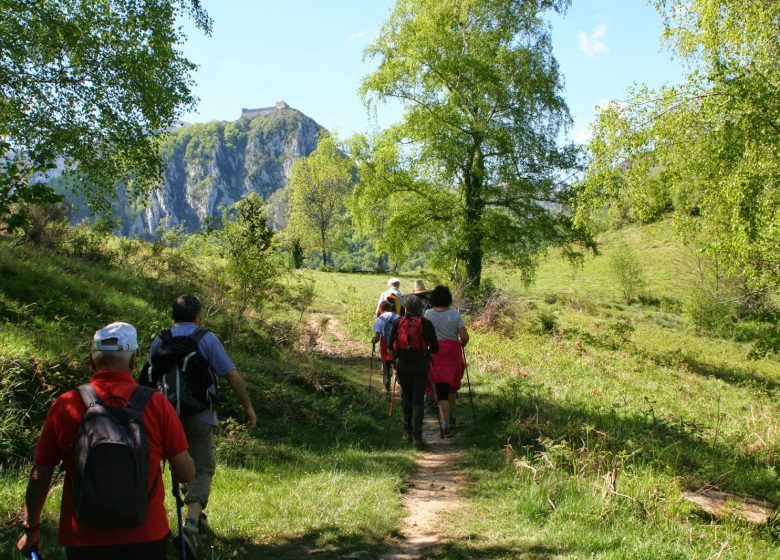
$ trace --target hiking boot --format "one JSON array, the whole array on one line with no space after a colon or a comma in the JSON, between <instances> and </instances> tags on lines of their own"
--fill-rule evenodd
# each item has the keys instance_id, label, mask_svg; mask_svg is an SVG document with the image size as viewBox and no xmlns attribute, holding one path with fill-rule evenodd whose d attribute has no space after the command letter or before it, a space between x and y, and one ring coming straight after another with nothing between
<instances>
[{"instance_id":1,"label":"hiking boot","mask_svg":"<svg viewBox=\"0 0 780 560\"><path fill-rule=\"evenodd\" d=\"M191 518L187 518L185 521L181 531L180 536L183 540L187 560L197 560L199 528L197 522Z\"/></svg>"},{"instance_id":2,"label":"hiking boot","mask_svg":"<svg viewBox=\"0 0 780 560\"><path fill-rule=\"evenodd\" d=\"M404 429L402 436L402 443L408 443L412 441L412 437L410 431L406 429Z\"/></svg>"},{"instance_id":3,"label":"hiking boot","mask_svg":"<svg viewBox=\"0 0 780 560\"><path fill-rule=\"evenodd\" d=\"M413 444L415 448L419 449L423 449L427 446L426 445L425 441L422 439L422 435L415 435L413 438Z\"/></svg>"},{"instance_id":4,"label":"hiking boot","mask_svg":"<svg viewBox=\"0 0 780 560\"><path fill-rule=\"evenodd\" d=\"M454 435L451 428L447 427L449 428L443 428L441 433L441 437L444 438L450 438Z\"/></svg>"}]
</instances>

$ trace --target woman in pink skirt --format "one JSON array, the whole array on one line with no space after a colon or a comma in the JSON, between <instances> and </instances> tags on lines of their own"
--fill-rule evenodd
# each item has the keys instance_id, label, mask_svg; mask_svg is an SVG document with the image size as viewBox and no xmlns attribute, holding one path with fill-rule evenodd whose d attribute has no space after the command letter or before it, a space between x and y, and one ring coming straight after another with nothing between
<instances>
[{"instance_id":1,"label":"woman in pink skirt","mask_svg":"<svg viewBox=\"0 0 780 560\"><path fill-rule=\"evenodd\" d=\"M434 326L439 344L439 351L432 359L430 370L430 378L437 397L443 437L452 437L451 427L454 423L454 414L457 392L460 388L465 366L463 358L463 349L470 339L462 318L459 312L451 307L453 299L449 288L440 285L434 288L430 296L431 309L427 310L424 315Z\"/></svg>"}]
</instances>

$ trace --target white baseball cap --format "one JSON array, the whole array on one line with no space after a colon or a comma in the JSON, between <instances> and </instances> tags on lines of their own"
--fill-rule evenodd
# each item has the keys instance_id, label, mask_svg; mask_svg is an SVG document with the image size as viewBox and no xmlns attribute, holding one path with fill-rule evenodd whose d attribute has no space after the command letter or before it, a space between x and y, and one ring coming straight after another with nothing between
<instances>
[{"instance_id":1,"label":"white baseball cap","mask_svg":"<svg viewBox=\"0 0 780 560\"><path fill-rule=\"evenodd\" d=\"M395 277L393 277L387 280L389 281L387 282L388 286L391 286L396 284L400 284L400 279Z\"/></svg>"},{"instance_id":2,"label":"white baseball cap","mask_svg":"<svg viewBox=\"0 0 780 560\"><path fill-rule=\"evenodd\" d=\"M92 343L92 351L109 351L126 352L138 350L137 335L137 331L132 325L122 322L114 322L98 330L94 335Z\"/></svg>"}]
</instances>

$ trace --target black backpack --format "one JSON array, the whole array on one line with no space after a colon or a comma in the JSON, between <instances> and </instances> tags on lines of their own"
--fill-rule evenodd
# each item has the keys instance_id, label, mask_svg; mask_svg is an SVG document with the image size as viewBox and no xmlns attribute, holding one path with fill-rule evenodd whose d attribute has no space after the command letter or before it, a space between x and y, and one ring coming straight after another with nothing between
<instances>
[{"instance_id":1,"label":"black backpack","mask_svg":"<svg viewBox=\"0 0 780 560\"><path fill-rule=\"evenodd\" d=\"M87 408L79 426L73 446L74 466L72 486L72 505L74 514L79 524L103 528L137 527L143 524L148 509L149 453L146 430L143 420L143 408L154 393L151 388L137 387L126 407L120 406L105 406L91 383L80 385L78 391Z\"/></svg>"},{"instance_id":2,"label":"black backpack","mask_svg":"<svg viewBox=\"0 0 780 560\"><path fill-rule=\"evenodd\" d=\"M188 336L173 336L169 328L159 334L161 344L144 366L140 375L139 383L160 390L172 404L180 417L187 417L207 409L214 409L216 405L216 395L210 392L209 388L216 385L216 380L206 359L199 351L198 343L209 330L198 329Z\"/></svg>"}]
</instances>

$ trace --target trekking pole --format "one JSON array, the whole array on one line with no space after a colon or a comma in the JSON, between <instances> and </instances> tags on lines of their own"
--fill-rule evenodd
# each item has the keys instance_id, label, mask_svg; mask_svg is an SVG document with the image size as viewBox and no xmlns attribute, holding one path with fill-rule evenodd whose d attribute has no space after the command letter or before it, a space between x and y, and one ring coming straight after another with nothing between
<instances>
[{"instance_id":1,"label":"trekking pole","mask_svg":"<svg viewBox=\"0 0 780 560\"><path fill-rule=\"evenodd\" d=\"M473 398L472 390L470 382L468 364L466 360L465 349L466 348L462 347L462 354L464 362L464 368L467 380L467 384L469 393L470 406L472 414L473 425L476 427L476 419Z\"/></svg>"},{"instance_id":2,"label":"trekking pole","mask_svg":"<svg viewBox=\"0 0 780 560\"><path fill-rule=\"evenodd\" d=\"M370 372L369 376L368 385L369 391L371 387L371 380L373 372L374 367L375 355L376 344L372 342L372 350L370 366Z\"/></svg>"},{"instance_id":3,"label":"trekking pole","mask_svg":"<svg viewBox=\"0 0 780 560\"><path fill-rule=\"evenodd\" d=\"M387 436L388 438L391 423L391 419L393 415L394 409L394 400L396 388L397 380L397 372L394 378L393 385L390 402L388 415L385 432L384 441L385 445L387 442Z\"/></svg>"},{"instance_id":4,"label":"trekking pole","mask_svg":"<svg viewBox=\"0 0 780 560\"><path fill-rule=\"evenodd\" d=\"M179 549L179 556L180 560L186 560L186 554L183 533L183 521L182 514L183 500L181 496L179 483L173 478L173 472L171 477L172 483L172 490L174 498L175 498L177 513Z\"/></svg>"}]
</instances>

